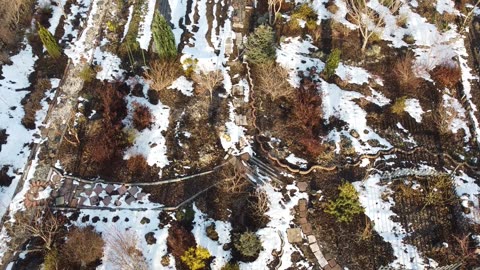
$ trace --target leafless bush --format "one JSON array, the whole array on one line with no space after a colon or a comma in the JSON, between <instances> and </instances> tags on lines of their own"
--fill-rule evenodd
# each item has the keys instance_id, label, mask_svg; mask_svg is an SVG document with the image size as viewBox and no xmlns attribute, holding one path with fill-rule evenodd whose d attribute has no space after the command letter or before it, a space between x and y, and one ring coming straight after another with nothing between
<instances>
[{"instance_id":1,"label":"leafless bush","mask_svg":"<svg viewBox=\"0 0 480 270\"><path fill-rule=\"evenodd\" d=\"M137 234L133 231L127 230L129 231L122 232L115 228L114 228L107 234L106 239L107 246L106 253L106 257L109 263L113 266L118 269L127 270L147 270L148 266L145 258L141 250L137 247L139 240Z\"/></svg>"},{"instance_id":2,"label":"leafless bush","mask_svg":"<svg viewBox=\"0 0 480 270\"><path fill-rule=\"evenodd\" d=\"M365 51L369 40L375 33L379 31L381 26L384 24L384 14L378 14L366 4L369 2L366 0L347 0L347 6L348 14L354 23L359 26L360 33L363 39L362 51ZM401 0L381 0L380 3L385 6L389 8L393 15L400 7L401 5Z\"/></svg>"},{"instance_id":3,"label":"leafless bush","mask_svg":"<svg viewBox=\"0 0 480 270\"><path fill-rule=\"evenodd\" d=\"M394 67L394 73L400 85L403 90L409 92L413 92L419 87L421 82L421 78L417 77L413 69L414 54L408 53L396 63Z\"/></svg>"},{"instance_id":4,"label":"leafless bush","mask_svg":"<svg viewBox=\"0 0 480 270\"><path fill-rule=\"evenodd\" d=\"M208 91L210 95L210 99L212 99L213 91L213 90L221 84L223 80L223 75L221 71L220 70L216 70L214 71L206 72L200 71L200 73L195 73L192 75L192 79L198 84L198 86L195 90L198 95L202 95Z\"/></svg>"},{"instance_id":5,"label":"leafless bush","mask_svg":"<svg viewBox=\"0 0 480 270\"><path fill-rule=\"evenodd\" d=\"M258 83L257 87L269 95L272 101L274 101L283 96L287 97L291 97L294 93L294 89L290 86L287 80L288 76L288 71L279 65L273 62L260 64L255 66L256 76Z\"/></svg>"},{"instance_id":6,"label":"leafless bush","mask_svg":"<svg viewBox=\"0 0 480 270\"><path fill-rule=\"evenodd\" d=\"M68 233L66 241L61 250L64 260L68 261L69 263L73 263L83 268L101 259L103 255L104 249L104 241L100 235L94 231L92 227L86 227L84 228L75 228Z\"/></svg>"},{"instance_id":7,"label":"leafless bush","mask_svg":"<svg viewBox=\"0 0 480 270\"><path fill-rule=\"evenodd\" d=\"M256 189L251 196L255 199L249 202L249 208L251 209L253 216L260 220L264 222L266 222L268 218L265 214L269 209L269 203L270 205L266 191L261 189Z\"/></svg>"},{"instance_id":8,"label":"leafless bush","mask_svg":"<svg viewBox=\"0 0 480 270\"><path fill-rule=\"evenodd\" d=\"M227 193L237 193L243 191L245 186L248 184L245 173L246 173L246 169L240 161L236 161L237 164L233 166L226 166L222 171L222 178L224 179L221 186L223 191Z\"/></svg>"},{"instance_id":9,"label":"leafless bush","mask_svg":"<svg viewBox=\"0 0 480 270\"><path fill-rule=\"evenodd\" d=\"M43 248L47 250L52 249L54 242L59 230L63 226L63 222L54 215L48 207L36 207L26 212L20 217L16 219L17 223L16 234L23 234L27 237L37 237L41 239L44 243Z\"/></svg>"}]
</instances>

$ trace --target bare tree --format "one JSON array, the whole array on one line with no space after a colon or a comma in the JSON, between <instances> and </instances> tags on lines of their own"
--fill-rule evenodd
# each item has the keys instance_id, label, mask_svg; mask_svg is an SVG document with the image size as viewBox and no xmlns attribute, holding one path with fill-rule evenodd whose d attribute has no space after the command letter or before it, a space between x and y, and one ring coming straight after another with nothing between
<instances>
[{"instance_id":1,"label":"bare tree","mask_svg":"<svg viewBox=\"0 0 480 270\"><path fill-rule=\"evenodd\" d=\"M269 23L271 24L275 24L279 13L282 7L283 1L284 0L268 0L269 19ZM273 16L273 21L272 19Z\"/></svg>"},{"instance_id":2,"label":"bare tree","mask_svg":"<svg viewBox=\"0 0 480 270\"><path fill-rule=\"evenodd\" d=\"M289 76L288 71L281 66L276 64L272 62L268 62L255 66L256 76L258 83L258 88L266 92L271 97L272 101L274 101L283 96L287 97L292 96L295 92L287 80Z\"/></svg>"},{"instance_id":3,"label":"bare tree","mask_svg":"<svg viewBox=\"0 0 480 270\"><path fill-rule=\"evenodd\" d=\"M18 226L16 232L20 232L28 237L37 237L41 239L44 243L44 249L51 250L57 234L59 230L63 224L51 211L48 207L36 207L31 209L32 212L24 212L21 217L16 219Z\"/></svg>"},{"instance_id":4,"label":"bare tree","mask_svg":"<svg viewBox=\"0 0 480 270\"><path fill-rule=\"evenodd\" d=\"M269 218L265 216L266 213L269 209L269 205L270 203L266 191L258 188L254 191L252 195L256 200L249 203L249 206L253 213L255 217L256 217L265 221Z\"/></svg>"},{"instance_id":5,"label":"bare tree","mask_svg":"<svg viewBox=\"0 0 480 270\"><path fill-rule=\"evenodd\" d=\"M366 0L348 0L347 3L348 14L359 28L360 33L363 39L362 52L365 51L367 45L369 40L380 28L383 25L384 21L385 14L379 14L374 10L367 5L371 1ZM401 4L401 0L380 0L379 3L389 8L392 13L394 13L400 8Z\"/></svg>"},{"instance_id":6,"label":"bare tree","mask_svg":"<svg viewBox=\"0 0 480 270\"><path fill-rule=\"evenodd\" d=\"M222 172L222 177L224 180L222 186L223 191L230 193L236 193L241 192L248 183L246 179L246 169L245 165L243 165L242 161L237 159L234 166L225 166Z\"/></svg>"},{"instance_id":7,"label":"bare tree","mask_svg":"<svg viewBox=\"0 0 480 270\"><path fill-rule=\"evenodd\" d=\"M105 251L108 262L117 269L128 270L147 270L148 266L145 258L141 250L137 247L139 240L137 234L134 232L129 230L129 231L122 232L115 228L112 228L106 236L107 247Z\"/></svg>"},{"instance_id":8,"label":"bare tree","mask_svg":"<svg viewBox=\"0 0 480 270\"><path fill-rule=\"evenodd\" d=\"M200 73L194 73L192 77L193 80L197 83L199 87L198 88L197 93L201 94L206 92L208 91L210 95L210 99L212 99L213 95L213 90L221 84L223 80L223 75L221 71L219 70L214 70L216 71L204 72L205 71L200 71Z\"/></svg>"}]
</instances>

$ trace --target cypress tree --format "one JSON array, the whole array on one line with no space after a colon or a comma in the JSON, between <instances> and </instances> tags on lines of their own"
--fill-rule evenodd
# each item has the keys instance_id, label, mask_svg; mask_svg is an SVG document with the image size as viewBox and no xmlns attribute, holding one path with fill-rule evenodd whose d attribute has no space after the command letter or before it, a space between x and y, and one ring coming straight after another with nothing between
<instances>
[{"instance_id":1,"label":"cypress tree","mask_svg":"<svg viewBox=\"0 0 480 270\"><path fill-rule=\"evenodd\" d=\"M170 26L163 16L157 12L155 15L152 25L152 33L156 48L157 52L161 59L174 58L177 54L177 49L174 35Z\"/></svg>"},{"instance_id":2,"label":"cypress tree","mask_svg":"<svg viewBox=\"0 0 480 270\"><path fill-rule=\"evenodd\" d=\"M51 33L46 28L39 24L38 25L38 33L41 40L44 46L51 57L55 59L59 58L61 55L61 50L57 42Z\"/></svg>"}]
</instances>

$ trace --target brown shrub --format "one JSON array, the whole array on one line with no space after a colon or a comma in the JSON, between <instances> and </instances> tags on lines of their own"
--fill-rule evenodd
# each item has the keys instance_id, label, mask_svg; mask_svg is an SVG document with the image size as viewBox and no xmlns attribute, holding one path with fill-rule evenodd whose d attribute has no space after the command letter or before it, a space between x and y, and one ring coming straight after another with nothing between
<instances>
[{"instance_id":1,"label":"brown shrub","mask_svg":"<svg viewBox=\"0 0 480 270\"><path fill-rule=\"evenodd\" d=\"M454 88L461 78L461 70L457 63L444 63L434 68L431 72L432 79L441 87L452 88Z\"/></svg>"},{"instance_id":2,"label":"brown shrub","mask_svg":"<svg viewBox=\"0 0 480 270\"><path fill-rule=\"evenodd\" d=\"M191 247L195 247L196 243L195 239L192 233L184 228L178 223L175 221L169 229L169 233L167 239L167 246L170 253L177 258L179 258Z\"/></svg>"},{"instance_id":3,"label":"brown shrub","mask_svg":"<svg viewBox=\"0 0 480 270\"><path fill-rule=\"evenodd\" d=\"M75 228L68 233L66 242L61 249L63 260L69 264L73 264L77 267L94 266L102 257L105 243L101 236L94 231L92 227L87 227L85 228Z\"/></svg>"},{"instance_id":4,"label":"brown shrub","mask_svg":"<svg viewBox=\"0 0 480 270\"><path fill-rule=\"evenodd\" d=\"M268 94L272 101L274 101L283 96L287 97L291 97L294 93L294 89L292 88L287 80L288 76L288 71L279 65L274 62L269 62L261 64L255 66L255 76L258 83L257 88Z\"/></svg>"},{"instance_id":5,"label":"brown shrub","mask_svg":"<svg viewBox=\"0 0 480 270\"><path fill-rule=\"evenodd\" d=\"M161 61L159 60L152 63L150 68L145 74L146 79L151 81L150 87L158 92L159 96L162 103L168 106L173 107L176 97L176 92L166 88L169 86L182 74L182 70L179 63L176 61L171 61L165 60Z\"/></svg>"},{"instance_id":6,"label":"brown shrub","mask_svg":"<svg viewBox=\"0 0 480 270\"><path fill-rule=\"evenodd\" d=\"M127 161L127 168L130 174L133 175L140 175L144 173L148 168L148 164L144 156L142 155L137 155L130 157Z\"/></svg>"},{"instance_id":7,"label":"brown shrub","mask_svg":"<svg viewBox=\"0 0 480 270\"><path fill-rule=\"evenodd\" d=\"M321 144L319 140L314 138L303 138L298 142L304 147L306 152L315 157L317 157L321 155L325 150L325 147Z\"/></svg>"},{"instance_id":8,"label":"brown shrub","mask_svg":"<svg viewBox=\"0 0 480 270\"><path fill-rule=\"evenodd\" d=\"M306 138L311 138L315 134L317 130L320 125L322 116L321 103L321 98L317 92L316 86L314 82L307 78L304 78L301 83L301 85L297 92L296 98L294 104L294 116L295 120L299 123L301 127L306 133Z\"/></svg>"},{"instance_id":9,"label":"brown shrub","mask_svg":"<svg viewBox=\"0 0 480 270\"><path fill-rule=\"evenodd\" d=\"M141 131L146 128L150 127L151 123L152 123L153 119L152 113L148 107L134 102L133 107L134 105L133 120L133 125L137 130Z\"/></svg>"},{"instance_id":10,"label":"brown shrub","mask_svg":"<svg viewBox=\"0 0 480 270\"><path fill-rule=\"evenodd\" d=\"M398 82L400 86L403 91L412 93L419 87L421 82L421 78L417 77L412 67L413 67L414 55L410 53L408 53L396 63L394 67L394 73Z\"/></svg>"}]
</instances>

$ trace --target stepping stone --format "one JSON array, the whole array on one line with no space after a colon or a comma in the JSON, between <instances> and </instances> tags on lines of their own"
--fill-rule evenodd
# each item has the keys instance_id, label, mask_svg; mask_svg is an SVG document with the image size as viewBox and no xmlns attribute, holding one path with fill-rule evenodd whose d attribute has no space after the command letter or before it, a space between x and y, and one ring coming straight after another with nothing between
<instances>
[{"instance_id":1,"label":"stepping stone","mask_svg":"<svg viewBox=\"0 0 480 270\"><path fill-rule=\"evenodd\" d=\"M138 187L134 186L132 187L127 191L132 195L133 196L139 191Z\"/></svg>"},{"instance_id":2,"label":"stepping stone","mask_svg":"<svg viewBox=\"0 0 480 270\"><path fill-rule=\"evenodd\" d=\"M308 183L306 182L297 182L297 186L300 192L304 192L306 191L308 187Z\"/></svg>"},{"instance_id":3,"label":"stepping stone","mask_svg":"<svg viewBox=\"0 0 480 270\"><path fill-rule=\"evenodd\" d=\"M93 191L98 195L103 191L103 189L102 185L98 184L97 184L94 189Z\"/></svg>"},{"instance_id":4,"label":"stepping stone","mask_svg":"<svg viewBox=\"0 0 480 270\"><path fill-rule=\"evenodd\" d=\"M116 205L114 206L121 206L122 203L117 199L114 204Z\"/></svg>"},{"instance_id":5,"label":"stepping stone","mask_svg":"<svg viewBox=\"0 0 480 270\"><path fill-rule=\"evenodd\" d=\"M303 233L306 235L310 235L312 231L312 227L310 223L305 223L307 224L303 224L301 225Z\"/></svg>"},{"instance_id":6,"label":"stepping stone","mask_svg":"<svg viewBox=\"0 0 480 270\"><path fill-rule=\"evenodd\" d=\"M90 197L90 205L93 206L97 205L99 201L99 198L97 196L94 196Z\"/></svg>"},{"instance_id":7,"label":"stepping stone","mask_svg":"<svg viewBox=\"0 0 480 270\"><path fill-rule=\"evenodd\" d=\"M106 196L108 197L105 197L102 201L105 206L107 206L111 203L112 199L110 196Z\"/></svg>"},{"instance_id":8,"label":"stepping stone","mask_svg":"<svg viewBox=\"0 0 480 270\"><path fill-rule=\"evenodd\" d=\"M301 230L300 228L290 228L288 229L287 230L287 238L289 243L301 243L303 239L302 237Z\"/></svg>"},{"instance_id":9,"label":"stepping stone","mask_svg":"<svg viewBox=\"0 0 480 270\"><path fill-rule=\"evenodd\" d=\"M302 218L307 218L308 214L308 212L306 211L303 211L299 212L299 217Z\"/></svg>"},{"instance_id":10,"label":"stepping stone","mask_svg":"<svg viewBox=\"0 0 480 270\"><path fill-rule=\"evenodd\" d=\"M241 126L247 126L248 124L247 119L245 115L235 115L234 117L234 121L236 125Z\"/></svg>"},{"instance_id":11,"label":"stepping stone","mask_svg":"<svg viewBox=\"0 0 480 270\"><path fill-rule=\"evenodd\" d=\"M76 199L72 199L70 202L70 207L75 207L76 208L78 204L79 200L75 198Z\"/></svg>"},{"instance_id":12,"label":"stepping stone","mask_svg":"<svg viewBox=\"0 0 480 270\"><path fill-rule=\"evenodd\" d=\"M112 193L115 189L115 188L112 184L108 184L105 189L105 190L108 194Z\"/></svg>"},{"instance_id":13,"label":"stepping stone","mask_svg":"<svg viewBox=\"0 0 480 270\"><path fill-rule=\"evenodd\" d=\"M62 196L58 197L55 199L55 205L57 206L61 206L65 204L65 198Z\"/></svg>"},{"instance_id":14,"label":"stepping stone","mask_svg":"<svg viewBox=\"0 0 480 270\"><path fill-rule=\"evenodd\" d=\"M232 94L235 96L243 96L244 94L244 87L240 85L236 84L238 85L233 85L232 88Z\"/></svg>"},{"instance_id":15,"label":"stepping stone","mask_svg":"<svg viewBox=\"0 0 480 270\"><path fill-rule=\"evenodd\" d=\"M73 185L73 179L67 178L64 180L64 184L65 186L69 186Z\"/></svg>"},{"instance_id":16,"label":"stepping stone","mask_svg":"<svg viewBox=\"0 0 480 270\"><path fill-rule=\"evenodd\" d=\"M132 196L128 197L125 201L129 206L134 200L135 202L135 198Z\"/></svg>"},{"instance_id":17,"label":"stepping stone","mask_svg":"<svg viewBox=\"0 0 480 270\"><path fill-rule=\"evenodd\" d=\"M126 193L127 192L127 188L123 185L117 189L117 192L120 194L118 195L122 195Z\"/></svg>"},{"instance_id":18,"label":"stepping stone","mask_svg":"<svg viewBox=\"0 0 480 270\"><path fill-rule=\"evenodd\" d=\"M329 266L333 268L333 267L337 265L337 263L335 259L332 259L328 261Z\"/></svg>"},{"instance_id":19,"label":"stepping stone","mask_svg":"<svg viewBox=\"0 0 480 270\"><path fill-rule=\"evenodd\" d=\"M319 251L320 251L320 249L317 243L314 243L310 245L310 248L313 253Z\"/></svg>"},{"instance_id":20,"label":"stepping stone","mask_svg":"<svg viewBox=\"0 0 480 270\"><path fill-rule=\"evenodd\" d=\"M136 199L138 200L142 200L146 195L146 193L141 192L137 194Z\"/></svg>"},{"instance_id":21,"label":"stepping stone","mask_svg":"<svg viewBox=\"0 0 480 270\"><path fill-rule=\"evenodd\" d=\"M86 200L86 198L84 197L82 197L79 199L78 206L80 206L84 205L84 203Z\"/></svg>"},{"instance_id":22,"label":"stepping stone","mask_svg":"<svg viewBox=\"0 0 480 270\"><path fill-rule=\"evenodd\" d=\"M313 235L309 235L308 237L307 235L308 243L311 244L316 242L316 237Z\"/></svg>"},{"instance_id":23,"label":"stepping stone","mask_svg":"<svg viewBox=\"0 0 480 270\"><path fill-rule=\"evenodd\" d=\"M84 190L84 191L87 196L90 196L92 193L93 192L92 189L88 189Z\"/></svg>"},{"instance_id":24,"label":"stepping stone","mask_svg":"<svg viewBox=\"0 0 480 270\"><path fill-rule=\"evenodd\" d=\"M319 264L322 268L326 266L327 264L328 266L328 263L326 259L324 257L321 251L316 251L318 252L314 252L314 255L317 260Z\"/></svg>"},{"instance_id":25,"label":"stepping stone","mask_svg":"<svg viewBox=\"0 0 480 270\"><path fill-rule=\"evenodd\" d=\"M301 225L307 223L308 223L307 218L303 217L301 218L299 218L297 222L297 223Z\"/></svg>"}]
</instances>

